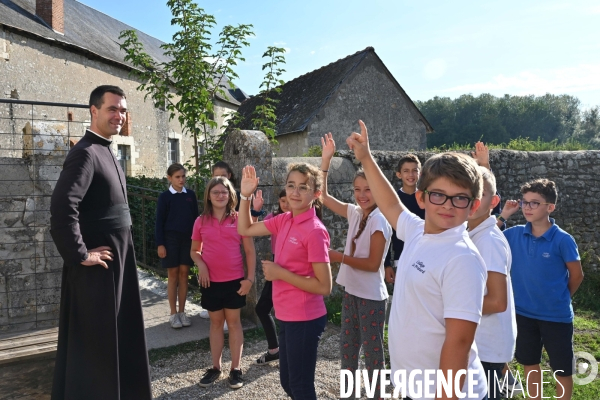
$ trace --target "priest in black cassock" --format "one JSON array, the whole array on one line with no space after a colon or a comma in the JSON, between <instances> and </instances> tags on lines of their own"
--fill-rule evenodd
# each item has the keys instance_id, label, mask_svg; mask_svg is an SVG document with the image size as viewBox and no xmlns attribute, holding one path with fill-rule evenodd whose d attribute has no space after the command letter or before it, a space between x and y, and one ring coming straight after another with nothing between
<instances>
[{"instance_id":1,"label":"priest in black cassock","mask_svg":"<svg viewBox=\"0 0 600 400\"><path fill-rule=\"evenodd\" d=\"M131 220L127 200L125 176L110 148L111 137L119 133L126 119L126 95L120 87L106 85L96 88L90 95L91 124L85 135L68 153L51 199L51 235L64 261L62 281L58 345L52 393L52 399L101 399L140 400L152 398L142 310L131 229Z\"/></svg>"}]
</instances>

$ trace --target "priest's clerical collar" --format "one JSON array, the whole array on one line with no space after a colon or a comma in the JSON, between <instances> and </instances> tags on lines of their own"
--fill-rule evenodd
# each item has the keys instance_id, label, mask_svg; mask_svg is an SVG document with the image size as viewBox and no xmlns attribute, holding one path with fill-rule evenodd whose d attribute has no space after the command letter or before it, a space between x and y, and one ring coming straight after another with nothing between
<instances>
[{"instance_id":1,"label":"priest's clerical collar","mask_svg":"<svg viewBox=\"0 0 600 400\"><path fill-rule=\"evenodd\" d=\"M112 143L112 140L108 139L107 139L104 137L98 134L92 130L88 128L87 130L100 138L108 142Z\"/></svg>"}]
</instances>

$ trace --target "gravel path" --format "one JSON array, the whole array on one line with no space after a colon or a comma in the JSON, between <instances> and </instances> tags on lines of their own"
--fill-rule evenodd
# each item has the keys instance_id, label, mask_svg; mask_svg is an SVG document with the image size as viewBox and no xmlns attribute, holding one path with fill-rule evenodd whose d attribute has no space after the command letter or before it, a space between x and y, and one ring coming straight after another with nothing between
<instances>
[{"instance_id":1,"label":"gravel path","mask_svg":"<svg viewBox=\"0 0 600 400\"><path fill-rule=\"evenodd\" d=\"M230 389L227 383L227 376L223 375L210 388L203 388L197 385L204 371L212 365L209 351L198 351L174 356L170 358L157 361L151 367L153 396L157 399L261 399L289 399L281 387L279 381L279 372L278 363L265 366L253 365L255 359L259 357L267 348L266 339L251 343L246 343L243 351L242 366L244 381L244 386L237 390ZM339 395L340 364L339 357L339 326L328 325L319 344L316 377L317 398L322 399L337 399ZM226 345L223 356L223 371L228 371L230 366L230 354Z\"/></svg>"}]
</instances>

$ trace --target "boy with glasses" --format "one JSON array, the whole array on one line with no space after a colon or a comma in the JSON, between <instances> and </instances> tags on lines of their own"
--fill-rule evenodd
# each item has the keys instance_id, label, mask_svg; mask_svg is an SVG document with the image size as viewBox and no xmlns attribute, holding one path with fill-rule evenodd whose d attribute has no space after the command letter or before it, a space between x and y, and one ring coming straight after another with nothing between
<instances>
[{"instance_id":1,"label":"boy with glasses","mask_svg":"<svg viewBox=\"0 0 600 400\"><path fill-rule=\"evenodd\" d=\"M408 396L414 400L434 397L440 399L457 398L453 395L460 390L469 399L487 399L487 387L485 375L474 344L475 333L482 315L482 305L487 275L485 265L466 229L465 222L479 207L482 194L482 176L473 158L457 153L444 153L433 156L424 164L417 188L416 198L420 207L425 209L425 221L407 210L377 165L369 150L367 127L360 120L361 134L353 133L346 142L362 165L374 199L389 223L395 227L398 238L404 241L405 246L399 261L396 277L397 290L392 301L389 326L389 347L392 375L404 371L415 379L407 379ZM436 393L436 378L426 377L425 370L436 370L452 383L452 395L443 389Z\"/></svg>"},{"instance_id":2,"label":"boy with glasses","mask_svg":"<svg viewBox=\"0 0 600 400\"><path fill-rule=\"evenodd\" d=\"M540 389L543 379L540 366L542 346L546 349L556 380L556 398L567 400L572 399L573 381L573 311L571 299L583 280L583 273L577 246L572 236L558 227L550 216L555 209L558 195L556 184L548 179L538 179L525 183L521 188L522 198L519 202L527 224L513 227L504 232L512 252L512 262L511 275L513 286L517 326L517 335L515 357L524 367L530 399L542 399ZM505 211L509 216L519 208L506 202Z\"/></svg>"}]
</instances>

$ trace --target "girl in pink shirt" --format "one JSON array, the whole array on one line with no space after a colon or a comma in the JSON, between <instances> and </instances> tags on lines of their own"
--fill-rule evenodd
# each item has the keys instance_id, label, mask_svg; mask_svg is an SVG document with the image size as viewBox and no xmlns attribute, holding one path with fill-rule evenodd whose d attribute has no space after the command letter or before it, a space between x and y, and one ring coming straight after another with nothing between
<instances>
[{"instance_id":1,"label":"girl in pink shirt","mask_svg":"<svg viewBox=\"0 0 600 400\"><path fill-rule=\"evenodd\" d=\"M256 360L256 365L266 365L279 360L279 347L275 323L271 313L273 308L272 285L272 281L265 281L260 297L255 308L255 311L260 320L263 327L268 344L268 350ZM285 188L279 194L279 200L278 209L273 213L268 214L264 219L264 222L278 215L289 211ZM275 252L276 239L277 235L273 234L271 237L271 245L273 257Z\"/></svg>"},{"instance_id":2,"label":"girl in pink shirt","mask_svg":"<svg viewBox=\"0 0 600 400\"><path fill-rule=\"evenodd\" d=\"M285 392L294 399L316 399L314 380L318 342L325 327L327 318L323 296L331 293L331 276L328 251L330 241L328 233L320 219L322 174L316 167L305 164L294 164L289 166L289 172L286 181L286 191L288 203L291 211L262 222L252 222L250 217L249 196L256 190L259 180L253 166L244 167L241 185L241 201L238 230L241 235L256 236L277 235L274 262L263 259L262 264L265 279L273 282L273 302L277 319L281 321L279 337L280 371L280 381Z\"/></svg>"},{"instance_id":3,"label":"girl in pink shirt","mask_svg":"<svg viewBox=\"0 0 600 400\"><path fill-rule=\"evenodd\" d=\"M201 286L201 306L209 311L210 323L210 332L209 336L213 366L201 377L200 386L208 387L221 376L221 358L224 345L224 324L226 320L229 330L229 345L231 353L231 369L228 380L230 387L236 389L243 386L242 372L239 368L243 346L243 333L240 316L240 309L246 305L245 297L254 283L255 275L256 255L252 237L241 237L237 231L238 218L235 210L237 199L233 186L227 178L215 177L208 182L204 196L204 210L194 225L192 237L191 256L198 268L198 279ZM242 244L247 262L248 276L245 278L242 256L239 250Z\"/></svg>"}]
</instances>

